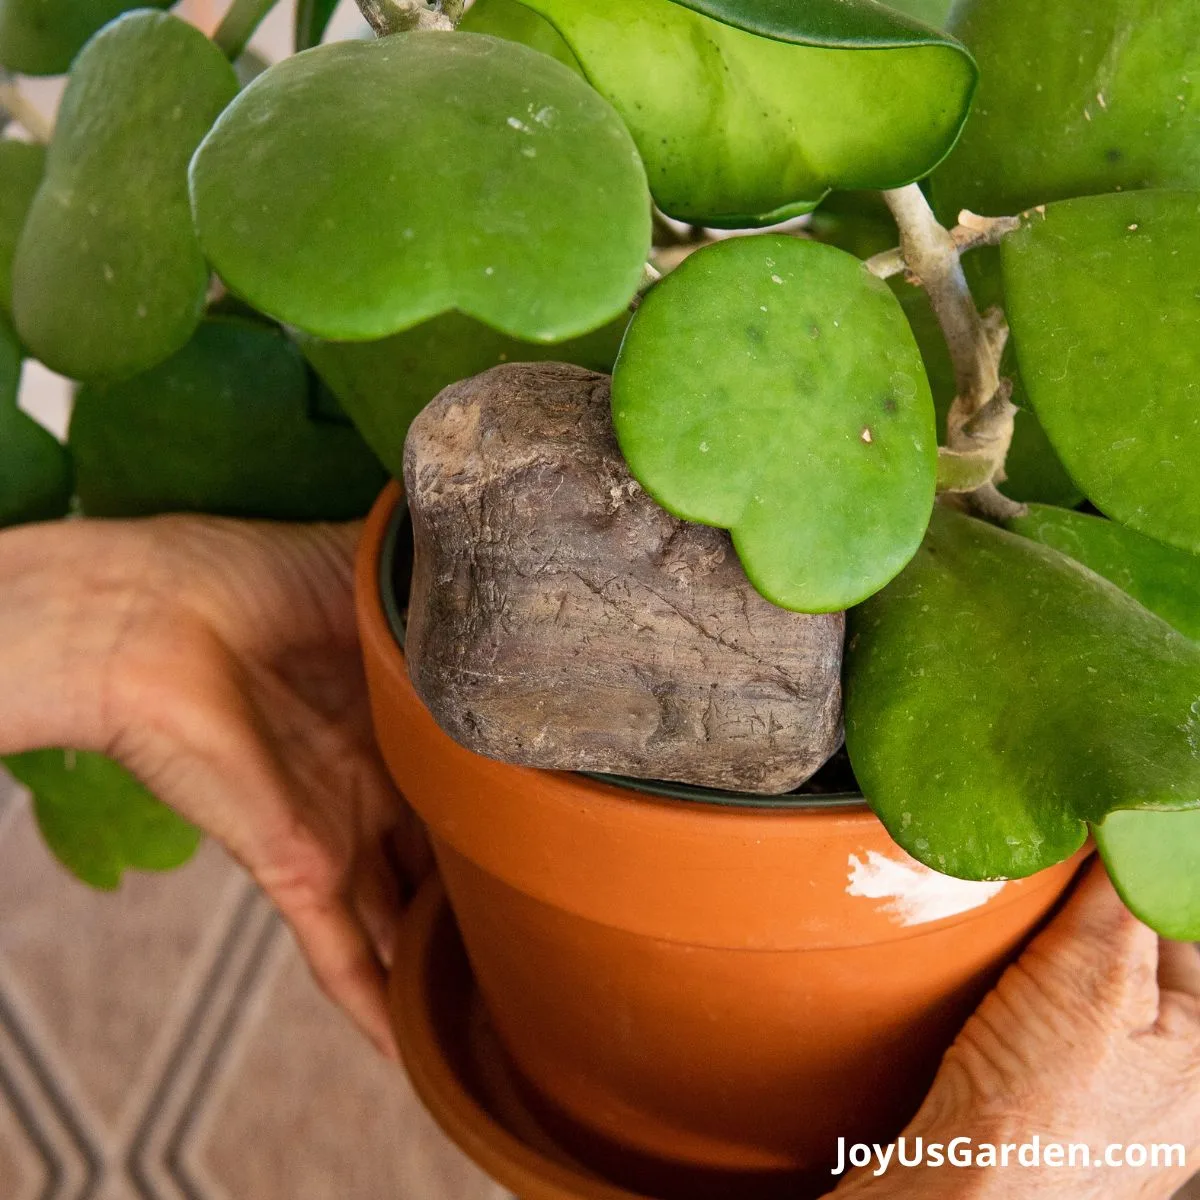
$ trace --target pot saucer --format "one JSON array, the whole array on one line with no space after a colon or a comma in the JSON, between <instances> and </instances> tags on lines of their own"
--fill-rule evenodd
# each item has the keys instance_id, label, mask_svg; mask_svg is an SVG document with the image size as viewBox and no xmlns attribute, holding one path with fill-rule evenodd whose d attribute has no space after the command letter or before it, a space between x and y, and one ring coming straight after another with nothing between
<instances>
[{"instance_id":1,"label":"pot saucer","mask_svg":"<svg viewBox=\"0 0 1200 1200\"><path fill-rule=\"evenodd\" d=\"M512 1082L506 1058L485 1011L440 880L435 874L428 880L409 909L397 947L390 987L390 1007L401 1054L416 1092L447 1135L484 1171L522 1200L651 1200L605 1181L562 1150L523 1101Z\"/></svg>"}]
</instances>

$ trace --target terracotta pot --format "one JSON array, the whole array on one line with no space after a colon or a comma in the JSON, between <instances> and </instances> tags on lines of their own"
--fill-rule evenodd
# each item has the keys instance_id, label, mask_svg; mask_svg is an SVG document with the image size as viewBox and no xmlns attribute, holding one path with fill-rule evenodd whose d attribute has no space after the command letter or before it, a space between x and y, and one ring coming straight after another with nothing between
<instances>
[{"instance_id":1,"label":"terracotta pot","mask_svg":"<svg viewBox=\"0 0 1200 1200\"><path fill-rule=\"evenodd\" d=\"M466 751L442 732L416 697L384 602L390 591L389 538L401 493L394 487L384 494L369 521L358 566L359 617L378 739L396 783L429 828L438 863L484 1002L531 1107L575 1157L625 1187L661 1198L803 1196L829 1191L838 1138L884 1142L904 1125L926 1093L940 1056L986 989L1064 892L1078 865L1076 859L1025 881L973 885L935 875L908 859L859 799L727 804L686 801L583 776L512 767Z\"/></svg>"}]
</instances>

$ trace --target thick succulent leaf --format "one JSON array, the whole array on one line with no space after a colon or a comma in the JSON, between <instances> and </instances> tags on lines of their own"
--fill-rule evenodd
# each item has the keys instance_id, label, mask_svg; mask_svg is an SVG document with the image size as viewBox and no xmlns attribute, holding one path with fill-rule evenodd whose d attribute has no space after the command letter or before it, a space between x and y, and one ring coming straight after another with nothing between
<instances>
[{"instance_id":1,"label":"thick succulent leaf","mask_svg":"<svg viewBox=\"0 0 1200 1200\"><path fill-rule=\"evenodd\" d=\"M1197 296L1200 255L1200 193L1145 191L1061 202L1028 217L1019 231L1004 240L1002 256L1009 316L1023 380L1047 435L1070 474L1101 511L1153 537L1192 552L1200 551L1200 425L1195 382L1200 376L1200 303Z\"/></svg>"},{"instance_id":2,"label":"thick succulent leaf","mask_svg":"<svg viewBox=\"0 0 1200 1200\"><path fill-rule=\"evenodd\" d=\"M294 27L294 43L297 53L320 44L340 0L297 0Z\"/></svg>"},{"instance_id":3,"label":"thick succulent leaf","mask_svg":"<svg viewBox=\"0 0 1200 1200\"><path fill-rule=\"evenodd\" d=\"M944 28L953 5L953 0L885 0L886 6L935 28Z\"/></svg>"},{"instance_id":4,"label":"thick succulent leaf","mask_svg":"<svg viewBox=\"0 0 1200 1200\"><path fill-rule=\"evenodd\" d=\"M314 411L312 378L298 349L274 329L234 319L207 319L184 350L146 374L115 383L86 385L78 391L68 441L76 462L78 490L85 511L96 516L133 516L165 511L198 511L283 520L349 519L364 514L384 484L387 475L354 430L341 420L323 418Z\"/></svg>"},{"instance_id":5,"label":"thick succulent leaf","mask_svg":"<svg viewBox=\"0 0 1200 1200\"><path fill-rule=\"evenodd\" d=\"M51 434L17 407L22 361L21 349L7 318L0 312L0 527L61 517L67 512L73 492L71 464L67 451Z\"/></svg>"},{"instance_id":6,"label":"thick succulent leaf","mask_svg":"<svg viewBox=\"0 0 1200 1200\"><path fill-rule=\"evenodd\" d=\"M1160 543L1110 520L1037 504L1025 516L1009 521L1009 529L1060 551L1100 574L1194 641L1200 641L1200 558ZM1200 941L1200 813L1118 812L1092 830L1109 873L1129 908L1164 936Z\"/></svg>"},{"instance_id":7,"label":"thick succulent leaf","mask_svg":"<svg viewBox=\"0 0 1200 1200\"><path fill-rule=\"evenodd\" d=\"M32 354L54 370L77 379L110 378L133 374L163 360L187 342L201 317L209 275L192 225L187 192L187 164L198 143L238 89L234 70L216 47L195 28L168 14L140 10L121 18L97 35L75 62L63 100L44 176L22 233L13 268L13 310L19 335Z\"/></svg>"},{"instance_id":8,"label":"thick succulent leaf","mask_svg":"<svg viewBox=\"0 0 1200 1200\"><path fill-rule=\"evenodd\" d=\"M0 142L0 313L11 314L12 264L17 244L35 194L42 179L45 163L45 147L8 139Z\"/></svg>"},{"instance_id":9,"label":"thick succulent leaf","mask_svg":"<svg viewBox=\"0 0 1200 1200\"><path fill-rule=\"evenodd\" d=\"M373 42L325 45L274 66L241 94L201 146L192 167L193 199L200 236L209 258L231 288L256 307L309 333L335 340L379 339L455 308L517 338L550 342L594 329L623 311L639 283L650 239L650 211L644 172L628 134L611 107L568 68L526 47L479 34L396 34Z\"/></svg>"},{"instance_id":10,"label":"thick succulent leaf","mask_svg":"<svg viewBox=\"0 0 1200 1200\"><path fill-rule=\"evenodd\" d=\"M448 313L392 337L376 342L329 342L308 338L299 339L305 356L332 391L378 457L397 479L402 475L404 442L410 422L444 387L505 362L563 361L605 372L612 368L628 318L624 316L589 335L550 345L518 341L459 313Z\"/></svg>"},{"instance_id":11,"label":"thick succulent leaf","mask_svg":"<svg viewBox=\"0 0 1200 1200\"><path fill-rule=\"evenodd\" d=\"M613 414L620 446L634 475L660 504L682 518L729 529L748 577L765 597L784 607L804 611L834 611L858 602L892 579L920 545L935 495L936 455L933 406L918 350L896 298L858 260L832 247L784 235L727 240L695 253L648 293L629 327L613 374Z\"/></svg>"},{"instance_id":12,"label":"thick succulent leaf","mask_svg":"<svg viewBox=\"0 0 1200 1200\"><path fill-rule=\"evenodd\" d=\"M1171 811L1200 808L1200 648L1109 582L1047 546L938 507L922 550L894 583L851 614L846 670L847 747L864 793L895 839L911 854L937 870L969 879L1022 877L1061 860L1084 844L1088 822L1099 824L1114 810L1135 809Z\"/></svg>"},{"instance_id":13,"label":"thick succulent leaf","mask_svg":"<svg viewBox=\"0 0 1200 1200\"><path fill-rule=\"evenodd\" d=\"M910 45L949 44L948 39L936 35L928 25L912 19L903 12L901 5L878 3L874 0L806 0L800 6L792 0L672 0L677 4L732 26L763 37L801 45L852 49L887 48Z\"/></svg>"},{"instance_id":14,"label":"thick succulent leaf","mask_svg":"<svg viewBox=\"0 0 1200 1200\"><path fill-rule=\"evenodd\" d=\"M1174 813L1116 812L1092 832L1112 882L1131 911L1163 937L1183 941L1200 941L1200 812Z\"/></svg>"},{"instance_id":15,"label":"thick succulent leaf","mask_svg":"<svg viewBox=\"0 0 1200 1200\"><path fill-rule=\"evenodd\" d=\"M900 186L929 173L953 145L969 105L975 82L975 65L957 42L860 0L830 0L801 4L776 0L725 6L721 21L667 0L526 0L561 32L595 87L613 102L630 128L645 161L656 202L671 216L710 225L745 226L768 223L811 210L830 188L880 188Z\"/></svg>"},{"instance_id":16,"label":"thick succulent leaf","mask_svg":"<svg viewBox=\"0 0 1200 1200\"><path fill-rule=\"evenodd\" d=\"M962 207L993 214L1016 213L1038 204L1085 195L1142 188L1200 188L1200 7L1190 0L958 0L947 27L975 53L982 77L971 117L956 149L933 177L933 193L943 219L952 219Z\"/></svg>"},{"instance_id":17,"label":"thick succulent leaf","mask_svg":"<svg viewBox=\"0 0 1200 1200\"><path fill-rule=\"evenodd\" d=\"M0 65L13 72L29 75L55 75L65 73L78 53L96 32L123 13L134 9L169 8L176 0L0 0Z\"/></svg>"},{"instance_id":18,"label":"thick succulent leaf","mask_svg":"<svg viewBox=\"0 0 1200 1200\"><path fill-rule=\"evenodd\" d=\"M477 0L464 16L458 27L460 31L486 34L522 44L549 55L582 75L582 70L570 48L551 23L517 0Z\"/></svg>"},{"instance_id":19,"label":"thick succulent leaf","mask_svg":"<svg viewBox=\"0 0 1200 1200\"><path fill-rule=\"evenodd\" d=\"M58 750L42 750L3 758L8 770L33 793L36 819L48 845L59 860L82 881L98 889L117 889L126 870L169 871L191 859L202 840L198 831L157 800L119 765L100 755Z\"/></svg>"},{"instance_id":20,"label":"thick succulent leaf","mask_svg":"<svg viewBox=\"0 0 1200 1200\"><path fill-rule=\"evenodd\" d=\"M1200 642L1200 558L1143 535L1119 523L1091 515L1039 504L1030 506L1028 514L1007 522L1010 530L1060 551L1103 576L1191 639Z\"/></svg>"}]
</instances>

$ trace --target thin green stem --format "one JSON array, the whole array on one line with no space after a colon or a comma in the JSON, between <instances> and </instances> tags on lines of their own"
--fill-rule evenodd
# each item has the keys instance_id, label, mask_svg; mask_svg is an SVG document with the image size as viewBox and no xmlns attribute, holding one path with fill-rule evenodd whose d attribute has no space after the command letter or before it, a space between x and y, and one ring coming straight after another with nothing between
<instances>
[{"instance_id":1,"label":"thin green stem","mask_svg":"<svg viewBox=\"0 0 1200 1200\"><path fill-rule=\"evenodd\" d=\"M319 44L332 17L336 6L336 0L297 0L295 23L295 51L300 52Z\"/></svg>"},{"instance_id":2,"label":"thin green stem","mask_svg":"<svg viewBox=\"0 0 1200 1200\"><path fill-rule=\"evenodd\" d=\"M258 26L279 0L233 0L212 39L230 61L236 61L242 54Z\"/></svg>"}]
</instances>

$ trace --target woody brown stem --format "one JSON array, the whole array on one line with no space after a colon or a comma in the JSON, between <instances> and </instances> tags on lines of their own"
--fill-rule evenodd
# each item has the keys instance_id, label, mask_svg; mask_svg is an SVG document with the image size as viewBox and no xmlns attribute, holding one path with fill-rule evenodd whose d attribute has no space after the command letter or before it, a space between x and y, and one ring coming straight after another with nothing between
<instances>
[{"instance_id":1,"label":"woody brown stem","mask_svg":"<svg viewBox=\"0 0 1200 1200\"><path fill-rule=\"evenodd\" d=\"M994 309L980 316L964 275L960 257L964 246L986 244L1011 228L1005 221L993 222L964 213L963 234L949 232L937 220L920 188L916 184L883 193L900 231L900 253L910 278L925 289L947 342L955 372L956 396L947 420L947 444L942 451L942 491L963 492L968 505L982 514L996 519L1019 514L1024 508L1002 496L994 486L1004 478L1004 462L1011 444L1016 407L1011 402L1011 384L1001 380L999 366L1009 332L1002 313Z\"/></svg>"},{"instance_id":2,"label":"woody brown stem","mask_svg":"<svg viewBox=\"0 0 1200 1200\"><path fill-rule=\"evenodd\" d=\"M464 6L461 0L445 0L444 4L431 6L422 0L357 0L358 7L376 35L382 37L396 33L417 30L429 30L448 31L453 30L462 14Z\"/></svg>"},{"instance_id":3,"label":"woody brown stem","mask_svg":"<svg viewBox=\"0 0 1200 1200\"><path fill-rule=\"evenodd\" d=\"M37 142L45 143L50 140L53 130L52 125L23 93L15 80L6 72L0 72L0 110L21 127Z\"/></svg>"}]
</instances>

